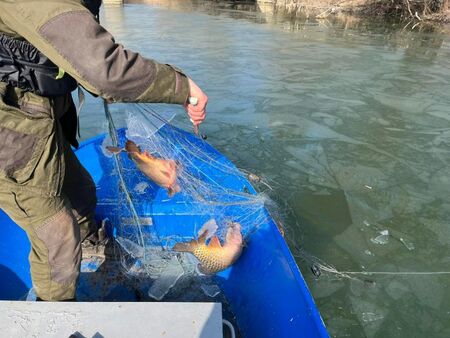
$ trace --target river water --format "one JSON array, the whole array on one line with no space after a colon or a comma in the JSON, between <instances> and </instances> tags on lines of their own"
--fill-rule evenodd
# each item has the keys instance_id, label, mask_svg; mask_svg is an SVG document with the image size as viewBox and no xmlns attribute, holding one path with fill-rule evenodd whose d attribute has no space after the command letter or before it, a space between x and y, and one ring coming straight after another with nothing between
<instances>
[{"instance_id":1,"label":"river water","mask_svg":"<svg viewBox=\"0 0 450 338\"><path fill-rule=\"evenodd\" d=\"M283 216L288 240L331 335L337 337L450 337L450 38L439 30L401 28L390 25L359 23L354 21L332 22L297 21L276 16L269 12L215 5L193 6L187 1L159 1L167 5L128 4L123 7L108 7L103 12L101 22L128 48L141 51L144 55L182 68L206 91L210 99L208 117L202 128L209 141L239 166L259 174L272 185L274 198ZM83 139L105 129L100 101L89 100L81 117ZM322 267L320 278L313 275L309 269L313 262ZM185 120L182 109L167 106L180 113L178 119ZM369 272L365 274L344 274L336 272Z\"/></svg>"}]
</instances>

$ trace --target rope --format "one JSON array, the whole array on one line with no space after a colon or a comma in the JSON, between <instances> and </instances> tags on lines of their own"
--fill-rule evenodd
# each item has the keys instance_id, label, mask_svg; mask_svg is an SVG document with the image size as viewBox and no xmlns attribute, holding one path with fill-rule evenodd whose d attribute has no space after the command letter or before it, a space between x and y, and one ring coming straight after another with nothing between
<instances>
[{"instance_id":1,"label":"rope","mask_svg":"<svg viewBox=\"0 0 450 338\"><path fill-rule=\"evenodd\" d=\"M236 337L235 330L232 324L228 320L224 319L223 320L222 319L223 323L223 324L229 328L231 334L231 338L235 338Z\"/></svg>"}]
</instances>

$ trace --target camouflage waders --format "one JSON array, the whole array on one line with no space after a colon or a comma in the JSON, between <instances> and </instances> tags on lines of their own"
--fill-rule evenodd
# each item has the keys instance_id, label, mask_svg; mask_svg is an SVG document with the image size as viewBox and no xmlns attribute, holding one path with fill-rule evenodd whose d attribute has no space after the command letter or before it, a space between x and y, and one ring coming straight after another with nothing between
<instances>
[{"instance_id":1,"label":"camouflage waders","mask_svg":"<svg viewBox=\"0 0 450 338\"><path fill-rule=\"evenodd\" d=\"M50 99L8 88L4 83L0 83L0 136L4 145L0 148L0 206L13 220L25 230L31 243L30 261L33 284L37 295L44 300L61 300L74 298L76 282L78 277L81 257L80 239L95 231L96 225L93 217L96 201L94 184L90 176L78 161L63 133L60 120L72 105L69 97L61 97Z\"/></svg>"},{"instance_id":2,"label":"camouflage waders","mask_svg":"<svg viewBox=\"0 0 450 338\"><path fill-rule=\"evenodd\" d=\"M17 67L15 72L15 62L0 70L0 172L0 207L18 224L26 231L32 245L30 256L32 280L38 297L45 300L63 300L73 298L79 273L81 254L80 241L94 229L95 187L91 178L75 157L70 145L76 146L76 115L70 94L40 96L35 93L46 91L19 90L16 85L18 77L37 75L40 69L28 63L26 68ZM71 77L88 91L112 102L158 102L180 104L186 103L189 91L188 79L182 72L174 67L145 58L115 42L114 38L98 22L81 0L44 0L38 1L24 0L0 1L0 34L21 41L25 40L46 57L55 65L56 72L45 76L54 88L61 75ZM30 53L24 43L21 47L39 62L36 53ZM23 74L23 69L27 69L27 74Z\"/></svg>"}]
</instances>

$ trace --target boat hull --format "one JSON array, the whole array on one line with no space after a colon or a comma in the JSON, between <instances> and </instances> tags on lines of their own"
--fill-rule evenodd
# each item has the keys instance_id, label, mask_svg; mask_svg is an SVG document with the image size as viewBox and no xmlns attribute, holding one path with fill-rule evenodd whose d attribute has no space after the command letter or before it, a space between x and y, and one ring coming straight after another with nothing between
<instances>
[{"instance_id":1,"label":"boat hull","mask_svg":"<svg viewBox=\"0 0 450 338\"><path fill-rule=\"evenodd\" d=\"M226 298L239 326L240 332L244 337L328 337L325 327L311 295L294 259L286 243L266 209L262 209L268 221L261 225L258 230L247 234L246 246L240 259L230 268L217 274L215 278ZM27 255L30 248L25 233L10 220L4 213L0 213L3 235L0 239L0 272L6 278L0 278L0 299L23 299L31 285ZM118 187L117 175L110 175L114 167L113 159L105 155L101 148L104 135L85 141L75 153L92 176L97 186L98 206L96 212L98 220L109 218L114 223L120 221L115 218L113 205L120 194ZM181 203L175 198L176 203L167 202L167 193L163 188L153 193L151 202L141 204L138 208L139 217L152 217L152 231L156 230L162 238L175 231L182 234L191 236L196 227L208 219L203 215L189 214L189 203ZM218 160L228 165L232 165L224 156L206 143L191 135L179 130L182 134ZM225 184L242 186L243 182L241 178L234 183L233 176L224 180ZM110 231L110 235L119 236L121 230L114 226ZM244 182L249 191L254 191L249 182Z\"/></svg>"}]
</instances>

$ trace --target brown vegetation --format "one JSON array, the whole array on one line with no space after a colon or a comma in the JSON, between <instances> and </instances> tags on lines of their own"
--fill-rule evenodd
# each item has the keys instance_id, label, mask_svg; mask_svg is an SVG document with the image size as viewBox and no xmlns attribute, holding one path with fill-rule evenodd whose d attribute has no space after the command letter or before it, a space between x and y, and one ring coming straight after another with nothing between
<instances>
[{"instance_id":1,"label":"brown vegetation","mask_svg":"<svg viewBox=\"0 0 450 338\"><path fill-rule=\"evenodd\" d=\"M219 4L222 6L230 6L234 9L251 10L258 10L264 13L281 14L286 14L294 16L321 19L329 18L342 14L368 18L379 17L385 19L399 19L413 25L427 21L450 22L450 17L449 6L450 0L128 0L127 3L148 3L176 8L192 9L200 6L203 8L213 7Z\"/></svg>"},{"instance_id":2,"label":"brown vegetation","mask_svg":"<svg viewBox=\"0 0 450 338\"><path fill-rule=\"evenodd\" d=\"M311 15L319 19L327 17L334 14L343 13L348 13L366 16L378 16L394 18L405 20L415 20L419 21L428 20L435 20L446 21L448 17L448 10L449 0L255 0L259 3L270 3L274 5L279 9L283 9L289 13L304 14Z\"/></svg>"}]
</instances>

